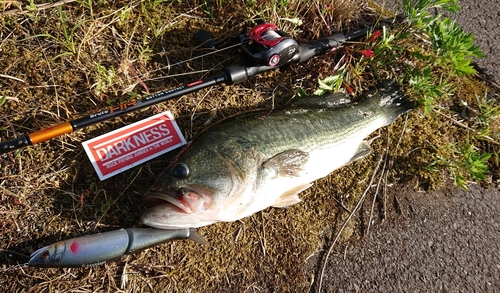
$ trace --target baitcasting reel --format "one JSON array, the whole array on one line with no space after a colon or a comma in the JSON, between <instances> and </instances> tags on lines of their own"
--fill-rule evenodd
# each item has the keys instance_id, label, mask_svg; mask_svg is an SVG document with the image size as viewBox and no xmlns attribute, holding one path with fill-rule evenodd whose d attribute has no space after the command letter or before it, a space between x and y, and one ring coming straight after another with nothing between
<instances>
[{"instance_id":1,"label":"baitcasting reel","mask_svg":"<svg viewBox=\"0 0 500 293\"><path fill-rule=\"evenodd\" d=\"M278 29L276 25L267 23L256 26L248 32L248 42L243 42L242 46L243 52L254 59L258 64L272 66L279 66L285 64L293 58L296 53L298 53L298 43L293 39Z\"/></svg>"},{"instance_id":2,"label":"baitcasting reel","mask_svg":"<svg viewBox=\"0 0 500 293\"><path fill-rule=\"evenodd\" d=\"M249 31L245 31L240 33L234 37L230 37L220 42L214 42L211 34L207 31L200 31L193 37L198 44L202 44L206 47L215 48L221 48L228 45L226 43L240 43L240 48L238 51L246 62L251 62L255 64L274 67L283 65L289 62L299 52L298 47L298 43L292 38L285 33L278 29L276 25L269 23L264 23L256 26Z\"/></svg>"}]
</instances>

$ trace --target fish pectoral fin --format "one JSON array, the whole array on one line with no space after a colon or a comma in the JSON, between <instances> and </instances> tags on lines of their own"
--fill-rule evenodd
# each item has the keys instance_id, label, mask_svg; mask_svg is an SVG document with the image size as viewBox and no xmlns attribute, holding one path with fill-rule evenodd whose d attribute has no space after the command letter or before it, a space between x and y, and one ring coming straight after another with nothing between
<instances>
[{"instance_id":1,"label":"fish pectoral fin","mask_svg":"<svg viewBox=\"0 0 500 293\"><path fill-rule=\"evenodd\" d=\"M301 200L298 196L299 193L313 185L311 184L313 183L307 183L295 187L289 190L280 196L272 206L275 207L280 207L278 208L289 206L297 203L301 201Z\"/></svg>"},{"instance_id":2,"label":"fish pectoral fin","mask_svg":"<svg viewBox=\"0 0 500 293\"><path fill-rule=\"evenodd\" d=\"M372 149L369 142L365 141L362 141L358 148L356 152L347 164L350 164L368 155L372 152Z\"/></svg>"},{"instance_id":3,"label":"fish pectoral fin","mask_svg":"<svg viewBox=\"0 0 500 293\"><path fill-rule=\"evenodd\" d=\"M273 168L278 176L281 177L287 176L288 177L295 177L299 176L300 171L302 171L304 166L307 162L309 158L309 153L296 149L292 149L280 153L276 155L265 161L262 165L262 167L267 168Z\"/></svg>"}]
</instances>

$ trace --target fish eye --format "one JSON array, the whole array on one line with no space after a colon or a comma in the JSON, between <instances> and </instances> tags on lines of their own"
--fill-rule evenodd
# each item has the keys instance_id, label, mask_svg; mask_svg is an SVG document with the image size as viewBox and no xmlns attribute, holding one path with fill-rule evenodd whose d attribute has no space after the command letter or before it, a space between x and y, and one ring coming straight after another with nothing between
<instances>
[{"instance_id":1,"label":"fish eye","mask_svg":"<svg viewBox=\"0 0 500 293\"><path fill-rule=\"evenodd\" d=\"M183 163L179 163L175 165L174 165L172 169L172 174L174 177L182 179L182 178L186 178L189 174L189 169L187 165Z\"/></svg>"},{"instance_id":2,"label":"fish eye","mask_svg":"<svg viewBox=\"0 0 500 293\"><path fill-rule=\"evenodd\" d=\"M45 250L40 256L40 258L43 260L47 260L45 259L49 258L50 254L48 250Z\"/></svg>"}]
</instances>

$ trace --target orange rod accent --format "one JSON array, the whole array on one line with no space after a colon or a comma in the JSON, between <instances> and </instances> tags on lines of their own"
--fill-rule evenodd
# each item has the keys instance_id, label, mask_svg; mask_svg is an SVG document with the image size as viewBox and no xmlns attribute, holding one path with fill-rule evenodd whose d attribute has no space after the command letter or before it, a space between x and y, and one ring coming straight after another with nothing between
<instances>
[{"instance_id":1,"label":"orange rod accent","mask_svg":"<svg viewBox=\"0 0 500 293\"><path fill-rule=\"evenodd\" d=\"M73 128L69 122L65 122L65 123L57 125L53 127L48 128L28 134L32 144L36 144L45 141L59 136L65 134L73 132Z\"/></svg>"}]
</instances>

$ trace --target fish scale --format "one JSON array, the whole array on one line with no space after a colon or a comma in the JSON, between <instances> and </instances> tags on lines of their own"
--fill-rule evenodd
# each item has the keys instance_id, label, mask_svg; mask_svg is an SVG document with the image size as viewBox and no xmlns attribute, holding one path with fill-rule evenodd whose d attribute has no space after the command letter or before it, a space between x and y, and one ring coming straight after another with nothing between
<instances>
[{"instance_id":1,"label":"fish scale","mask_svg":"<svg viewBox=\"0 0 500 293\"><path fill-rule=\"evenodd\" d=\"M204 226L220 221L235 221L271 206L280 207L291 205L300 201L298 194L309 187L312 182L327 175L337 169L367 155L372 150L364 139L374 131L393 122L402 114L414 108L415 104L399 91L396 82L385 82L377 89L368 93L360 103L348 103L346 95L338 93L325 96L304 98L284 108L265 112L254 112L227 119L210 128L192 141L158 179L156 184L145 197L145 202L155 202L142 216L143 222L152 227L167 229ZM175 168L183 168L182 177L176 176Z\"/></svg>"}]
</instances>

